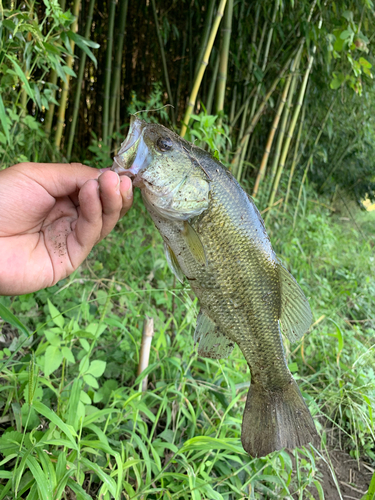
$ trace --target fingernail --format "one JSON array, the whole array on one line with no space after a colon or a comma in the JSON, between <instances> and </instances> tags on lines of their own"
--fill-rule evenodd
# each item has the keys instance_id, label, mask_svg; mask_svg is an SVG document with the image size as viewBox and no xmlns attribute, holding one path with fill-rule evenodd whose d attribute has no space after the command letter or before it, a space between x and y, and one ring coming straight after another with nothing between
<instances>
[{"instance_id":1,"label":"fingernail","mask_svg":"<svg viewBox=\"0 0 375 500\"><path fill-rule=\"evenodd\" d=\"M133 192L131 180L128 178L130 177L122 176L121 182L123 182L128 183L128 187L125 186L126 191L124 192L123 193L123 197L127 200L132 199L133 197Z\"/></svg>"}]
</instances>

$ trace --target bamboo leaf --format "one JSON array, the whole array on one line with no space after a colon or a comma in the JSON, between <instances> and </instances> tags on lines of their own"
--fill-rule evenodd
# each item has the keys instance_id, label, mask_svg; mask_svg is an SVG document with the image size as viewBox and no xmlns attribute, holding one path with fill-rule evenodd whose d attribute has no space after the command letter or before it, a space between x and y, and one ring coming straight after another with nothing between
<instances>
[{"instance_id":1,"label":"bamboo leaf","mask_svg":"<svg viewBox=\"0 0 375 500\"><path fill-rule=\"evenodd\" d=\"M86 54L93 62L96 68L97 66L97 60L93 53L92 52L88 47L96 48L100 47L100 45L96 43L86 39L76 33L72 31L68 31L67 34L70 39L75 42L75 44L83 50Z\"/></svg>"},{"instance_id":2,"label":"bamboo leaf","mask_svg":"<svg viewBox=\"0 0 375 500\"><path fill-rule=\"evenodd\" d=\"M17 75L23 83L25 87L25 89L30 98L35 102L35 97L33 93L29 83L24 73L18 63L16 59L12 56L8 54L4 54L11 62Z\"/></svg>"}]
</instances>

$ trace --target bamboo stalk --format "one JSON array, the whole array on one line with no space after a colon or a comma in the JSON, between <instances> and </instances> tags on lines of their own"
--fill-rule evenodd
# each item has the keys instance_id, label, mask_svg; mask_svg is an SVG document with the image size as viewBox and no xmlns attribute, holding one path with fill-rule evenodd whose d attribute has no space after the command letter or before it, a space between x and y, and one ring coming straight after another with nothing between
<instances>
[{"instance_id":1,"label":"bamboo stalk","mask_svg":"<svg viewBox=\"0 0 375 500\"><path fill-rule=\"evenodd\" d=\"M141 345L137 375L138 376L148 367L149 363L150 350L153 336L154 336L154 323L152 318L146 317L144 321L142 336L142 341ZM142 381L142 392L146 391L147 387L148 375Z\"/></svg>"},{"instance_id":2,"label":"bamboo stalk","mask_svg":"<svg viewBox=\"0 0 375 500\"><path fill-rule=\"evenodd\" d=\"M275 134L278 128L279 123L286 101L292 79L292 74L289 74L285 84L279 105L270 130L265 149L257 176L252 195L255 199L257 197L260 184L263 180L265 173Z\"/></svg>"},{"instance_id":3,"label":"bamboo stalk","mask_svg":"<svg viewBox=\"0 0 375 500\"><path fill-rule=\"evenodd\" d=\"M180 134L182 138L185 135L189 121L195 105L196 99L203 77L206 68L208 64L209 59L216 36L223 14L227 0L220 0L219 6L211 31L204 56L196 78L193 87L189 100L188 106L186 110Z\"/></svg>"},{"instance_id":4,"label":"bamboo stalk","mask_svg":"<svg viewBox=\"0 0 375 500\"><path fill-rule=\"evenodd\" d=\"M57 124L54 143L59 150L60 147L65 120L65 116L68 96L70 79L70 75L68 73L66 76L66 82L63 83L63 89L62 89L58 113ZM75 33L77 32L78 24L78 18L80 6L80 0L74 0L73 8L72 12L75 18L74 22L72 24L71 30ZM71 69L73 65L74 56L67 56L66 65ZM70 43L71 49L72 54L74 54L75 43L71 39Z\"/></svg>"},{"instance_id":5,"label":"bamboo stalk","mask_svg":"<svg viewBox=\"0 0 375 500\"><path fill-rule=\"evenodd\" d=\"M49 105L45 119L44 129L47 135L48 136L49 136L51 131L54 113L55 108L55 104L52 102L50 102ZM53 69L50 74L50 78L49 82L52 86L56 86L57 82L57 72ZM56 97L56 88L53 88L52 92L52 96L54 100Z\"/></svg>"},{"instance_id":6,"label":"bamboo stalk","mask_svg":"<svg viewBox=\"0 0 375 500\"><path fill-rule=\"evenodd\" d=\"M268 206L272 207L274 199L275 198L279 183L285 164L290 145L298 119L303 103L308 81L317 47L314 45L312 52L309 58L309 62L302 82L298 99L290 124L283 147L279 163L278 163L276 176L273 182L272 177L270 185L272 190L269 199ZM321 18L318 27L320 29L322 22ZM312 14L313 9L310 10L310 19ZM287 105L286 111L291 107ZM292 86L296 80L293 79ZM270 212L269 210L267 217L269 216Z\"/></svg>"},{"instance_id":7,"label":"bamboo stalk","mask_svg":"<svg viewBox=\"0 0 375 500\"><path fill-rule=\"evenodd\" d=\"M291 77L291 83L286 105L284 111L281 123L279 135L277 141L276 149L269 182L269 193L268 206L272 207L278 187L280 178L285 164L285 160L286 156L282 156L285 150L285 143L283 150L282 148L284 139L293 99L295 92L297 80L297 71L299 64L301 52L296 57L296 63L294 66L294 71ZM288 142L288 135L284 141Z\"/></svg>"},{"instance_id":8,"label":"bamboo stalk","mask_svg":"<svg viewBox=\"0 0 375 500\"><path fill-rule=\"evenodd\" d=\"M209 0L209 2L202 35L201 42L198 55L195 69L194 74L194 79L195 79L199 70L207 45L208 38L210 33L215 4L215 0Z\"/></svg>"},{"instance_id":9,"label":"bamboo stalk","mask_svg":"<svg viewBox=\"0 0 375 500\"><path fill-rule=\"evenodd\" d=\"M218 53L216 57L212 73L212 78L211 76L209 90L207 99L206 110L207 114L210 115L212 111L212 107L217 78L219 67L220 58Z\"/></svg>"},{"instance_id":10,"label":"bamboo stalk","mask_svg":"<svg viewBox=\"0 0 375 500\"><path fill-rule=\"evenodd\" d=\"M108 19L108 33L107 38L106 61L105 75L104 90L103 113L102 136L102 140L105 145L107 145L109 140L109 110L110 90L112 74L112 62L113 40L114 25L116 5L116 0L110 0L109 14Z\"/></svg>"},{"instance_id":11,"label":"bamboo stalk","mask_svg":"<svg viewBox=\"0 0 375 500\"><path fill-rule=\"evenodd\" d=\"M109 125L108 136L111 138L113 131L115 121L116 107L118 100L117 95L119 90L121 77L121 72L123 51L124 39L128 7L128 0L122 0L121 3L119 18L119 26L115 51L111 92L110 108L109 113Z\"/></svg>"},{"instance_id":12,"label":"bamboo stalk","mask_svg":"<svg viewBox=\"0 0 375 500\"><path fill-rule=\"evenodd\" d=\"M181 54L181 58L178 76L176 88L176 92L174 101L175 103L175 116L178 117L179 105L180 98L181 82L183 69L185 61L186 50L187 42L188 20L187 18L185 29L183 33L182 50Z\"/></svg>"},{"instance_id":13,"label":"bamboo stalk","mask_svg":"<svg viewBox=\"0 0 375 500\"><path fill-rule=\"evenodd\" d=\"M45 118L44 129L48 137L51 131L53 120L55 105L53 102L50 102ZM52 86L56 86L57 82L57 72L53 69L50 73L50 77L49 82ZM63 12L65 9L66 0L60 0L59 3ZM52 89L52 96L54 100L56 97L56 88Z\"/></svg>"},{"instance_id":14,"label":"bamboo stalk","mask_svg":"<svg viewBox=\"0 0 375 500\"><path fill-rule=\"evenodd\" d=\"M230 138L232 135L234 124L234 120L237 102L238 91L239 71L238 65L235 68L234 83L234 87L232 99L231 104L229 120L229 130L228 134ZM243 19L243 15L245 4L245 2L240 2L240 5L237 20L238 27L237 38L239 41L237 53L237 59L239 60L241 56L243 44L242 28L243 24L241 21ZM229 162L229 149L227 149L226 154L226 161Z\"/></svg>"},{"instance_id":15,"label":"bamboo stalk","mask_svg":"<svg viewBox=\"0 0 375 500\"><path fill-rule=\"evenodd\" d=\"M308 159L300 187L296 205L293 221L293 228L295 227L300 199L301 199L303 186L307 176L308 171L313 159L315 149L319 141L325 127L327 121L335 103L337 94L333 98L330 106L323 120L313 146L312 151Z\"/></svg>"},{"instance_id":16,"label":"bamboo stalk","mask_svg":"<svg viewBox=\"0 0 375 500\"><path fill-rule=\"evenodd\" d=\"M260 118L268 101L272 95L287 69L291 62L291 60L294 54L286 61L286 62L273 82L268 92L265 96L262 102L253 118L251 122L245 131L243 136L236 150L234 157L231 162L232 165L236 165L242 150L244 144L246 140L246 136L250 135L252 133Z\"/></svg>"},{"instance_id":17,"label":"bamboo stalk","mask_svg":"<svg viewBox=\"0 0 375 500\"><path fill-rule=\"evenodd\" d=\"M304 103L299 127L297 135L294 153L293 159L289 176L287 190L284 203L283 212L286 213L287 206L289 198L291 187L296 165L297 165L297 159L299 151L300 142L304 121L305 115L306 103Z\"/></svg>"},{"instance_id":18,"label":"bamboo stalk","mask_svg":"<svg viewBox=\"0 0 375 500\"><path fill-rule=\"evenodd\" d=\"M236 168L238 163L240 154L242 149L247 141L246 136L251 134L260 118L264 108L266 104L286 70L289 65L290 61L293 57L288 59L286 63L273 83L270 90L264 99L256 114L248 127L245 132L236 151L231 163L234 168ZM318 0L314 0L313 4L312 4L307 22L309 23ZM294 53L298 53L300 46L304 44L305 38L302 38L299 43L297 49ZM322 19L320 19L319 28L321 27Z\"/></svg>"},{"instance_id":19,"label":"bamboo stalk","mask_svg":"<svg viewBox=\"0 0 375 500\"><path fill-rule=\"evenodd\" d=\"M258 29L259 17L261 5L259 4L256 10L253 29L252 34L251 43L255 51L256 55L257 61L259 57L259 52L256 47L256 38ZM238 136L239 140L243 137L247 119L248 113L248 109L251 99L247 98L244 103L243 115L242 116L239 134ZM249 82L253 80L252 76L252 71L254 63L252 58L251 51L248 55L249 59L249 63L247 75L245 82L245 89L249 84ZM245 97L245 90L244 95Z\"/></svg>"},{"instance_id":20,"label":"bamboo stalk","mask_svg":"<svg viewBox=\"0 0 375 500\"><path fill-rule=\"evenodd\" d=\"M82 85L85 67L86 59L86 54L83 50L82 53L80 63L76 90L74 104L72 120L70 128L69 135L67 150L67 157L68 161L70 161L73 143L74 140L77 121L79 110L80 98L82 89ZM89 10L86 23L85 32L85 38L89 39L91 30L95 0L90 0Z\"/></svg>"},{"instance_id":21,"label":"bamboo stalk","mask_svg":"<svg viewBox=\"0 0 375 500\"><path fill-rule=\"evenodd\" d=\"M248 145L250 140L250 136L247 136L246 140L243 146L238 164L236 170L237 170L235 174L238 181L240 182L242 175L243 166L247 152ZM267 31L268 21L266 20L263 28L262 33L258 47L255 64L258 65L260 54L262 50L263 45L266 31ZM261 81L257 86L250 113L250 122L254 115L261 87ZM264 71L265 66L268 56L269 45L266 44L265 58L264 58L262 67L262 71ZM247 119L247 113L244 112L245 122ZM239 139L241 139L241 135L239 135ZM250 142L252 146L253 141Z\"/></svg>"},{"instance_id":22,"label":"bamboo stalk","mask_svg":"<svg viewBox=\"0 0 375 500\"><path fill-rule=\"evenodd\" d=\"M155 23L157 34L162 60L164 74L167 90L168 96L171 106L170 105L172 119L172 123L175 124L175 116L173 104L173 98L171 90L166 60L163 41L160 33L160 29L156 9L155 0L151 0L153 11Z\"/></svg>"},{"instance_id":23,"label":"bamboo stalk","mask_svg":"<svg viewBox=\"0 0 375 500\"><path fill-rule=\"evenodd\" d=\"M232 26L233 6L233 0L228 0L226 7L225 12L222 28L223 39L222 40L222 46L220 52L220 59L218 77L217 85L216 106L216 113L220 113L224 108L224 100L225 96L227 75L228 61L230 42Z\"/></svg>"}]
</instances>

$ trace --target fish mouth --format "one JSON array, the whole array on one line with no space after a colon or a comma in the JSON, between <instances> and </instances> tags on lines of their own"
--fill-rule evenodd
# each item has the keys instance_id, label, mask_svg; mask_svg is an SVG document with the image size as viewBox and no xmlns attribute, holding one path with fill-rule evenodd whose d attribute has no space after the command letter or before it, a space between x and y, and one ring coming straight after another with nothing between
<instances>
[{"instance_id":1,"label":"fish mouth","mask_svg":"<svg viewBox=\"0 0 375 500\"><path fill-rule=\"evenodd\" d=\"M118 153L113 159L114 161L111 169L120 175L125 175L133 179L133 184L138 187L143 187L143 183L141 177L141 172L146 169L151 159L149 149L145 143L143 135L147 124L133 115L131 118L129 131L127 136L122 144Z\"/></svg>"}]
</instances>

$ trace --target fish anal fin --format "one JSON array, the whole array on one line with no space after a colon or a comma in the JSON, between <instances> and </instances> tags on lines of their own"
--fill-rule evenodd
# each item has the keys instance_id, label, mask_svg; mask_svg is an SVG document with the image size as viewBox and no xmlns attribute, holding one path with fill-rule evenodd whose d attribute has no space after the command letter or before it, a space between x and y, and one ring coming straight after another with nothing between
<instances>
[{"instance_id":1,"label":"fish anal fin","mask_svg":"<svg viewBox=\"0 0 375 500\"><path fill-rule=\"evenodd\" d=\"M299 285L293 277L283 265L279 263L278 265L280 281L281 295L281 309L280 320L282 332L292 342L294 342L301 338L308 330L312 322L312 313L308 301Z\"/></svg>"},{"instance_id":2,"label":"fish anal fin","mask_svg":"<svg viewBox=\"0 0 375 500\"><path fill-rule=\"evenodd\" d=\"M275 391L266 390L261 383L252 380L248 394L243 417L241 441L245 450L253 457L263 457L274 451L284 448L292 449L303 446L309 443L316 443L317 433L313 420L295 381L292 377L290 382L282 389Z\"/></svg>"},{"instance_id":3,"label":"fish anal fin","mask_svg":"<svg viewBox=\"0 0 375 500\"><path fill-rule=\"evenodd\" d=\"M167 262L169 267L172 272L181 283L183 283L184 274L183 273L176 257L173 251L169 246L168 244L164 242L164 250Z\"/></svg>"},{"instance_id":4,"label":"fish anal fin","mask_svg":"<svg viewBox=\"0 0 375 500\"><path fill-rule=\"evenodd\" d=\"M222 333L215 323L202 311L198 314L197 324L194 336L195 343L199 342L198 351L199 356L215 359L227 358L233 350L234 342Z\"/></svg>"},{"instance_id":5,"label":"fish anal fin","mask_svg":"<svg viewBox=\"0 0 375 500\"><path fill-rule=\"evenodd\" d=\"M203 245L199 236L191 225L186 221L184 221L183 226L182 234L183 238L189 249L191 253L194 258L199 264L203 265L207 264L205 252Z\"/></svg>"}]
</instances>

